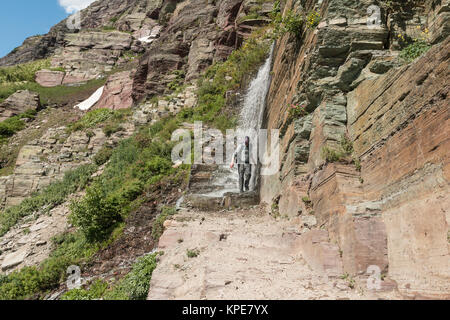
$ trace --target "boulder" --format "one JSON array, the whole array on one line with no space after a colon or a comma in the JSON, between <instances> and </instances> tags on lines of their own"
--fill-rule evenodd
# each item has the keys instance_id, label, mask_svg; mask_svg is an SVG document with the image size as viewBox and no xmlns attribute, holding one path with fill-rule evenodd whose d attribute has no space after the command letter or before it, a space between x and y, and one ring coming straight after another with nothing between
<instances>
[{"instance_id":1,"label":"boulder","mask_svg":"<svg viewBox=\"0 0 450 320\"><path fill-rule=\"evenodd\" d=\"M31 92L27 90L20 90L15 93L9 97L2 103L0 105L0 121L3 121L12 116L20 114L28 110L39 110L40 106L40 99L38 94Z\"/></svg>"},{"instance_id":2,"label":"boulder","mask_svg":"<svg viewBox=\"0 0 450 320\"><path fill-rule=\"evenodd\" d=\"M4 258L1 268L2 268L2 271L5 271L15 267L23 262L26 257L28 252L26 247L22 247L22 248L15 252L11 253Z\"/></svg>"},{"instance_id":3,"label":"boulder","mask_svg":"<svg viewBox=\"0 0 450 320\"><path fill-rule=\"evenodd\" d=\"M65 74L65 72L59 71L44 70L46 69L36 72L36 79L35 79L38 84L44 87L53 87L61 85L63 82Z\"/></svg>"}]
</instances>

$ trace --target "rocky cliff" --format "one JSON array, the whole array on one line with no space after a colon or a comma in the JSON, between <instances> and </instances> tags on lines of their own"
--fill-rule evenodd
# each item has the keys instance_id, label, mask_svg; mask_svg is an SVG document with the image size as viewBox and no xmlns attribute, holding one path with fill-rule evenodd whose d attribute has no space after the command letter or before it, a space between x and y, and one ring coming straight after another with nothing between
<instances>
[{"instance_id":1,"label":"rocky cliff","mask_svg":"<svg viewBox=\"0 0 450 320\"><path fill-rule=\"evenodd\" d=\"M320 14L321 20L316 29L304 28L299 41L288 35L277 41L273 68L274 72L266 114L266 127L281 129L281 163L279 175L262 177L261 198L268 203L277 202L280 212L299 217L299 221L310 221L314 216L314 227L303 235L305 239L302 247L311 264L322 270L327 270L327 265L337 265L328 256L320 253L330 246L342 257L342 272L355 275L364 275L370 266L376 265L388 280L394 280L400 292L407 296L448 297L449 260L449 159L448 134L449 108L448 91L449 76L448 1L432 1L399 3L397 7L385 7L383 1L324 1L288 1L283 8L309 12L313 9ZM399 63L398 55L403 37L416 38L418 31L426 29L434 46L422 57L409 64ZM367 26L367 9L373 3L381 8L380 26L372 29ZM304 106L307 115L296 119L288 115L292 104ZM314 241L322 233L325 240Z\"/></svg>"},{"instance_id":2,"label":"rocky cliff","mask_svg":"<svg viewBox=\"0 0 450 320\"><path fill-rule=\"evenodd\" d=\"M149 298L299 298L303 299L450 298L449 95L450 1L306 0L269 1L259 0L110 0L97 1L81 12L80 29L69 29L64 20L47 34L30 38L0 61L1 81L0 126L0 256L1 267L0 298L61 298L97 298L144 299L147 295L151 276L140 279L138 289L127 282L141 266L155 268ZM276 175L260 176L258 190L243 196L232 194L204 197L225 187L227 170L215 165L185 166L171 163L171 133L180 127L192 131L194 120L205 120L207 127L226 122L239 112L249 80L266 58L270 42L274 42L269 91L264 113L263 128L280 130L280 166ZM66 267L77 263L83 268L84 290L72 292L60 279L66 277ZM372 272L380 277L379 287L367 293L366 281ZM41 69L26 76L19 75L36 61L44 58ZM93 296L89 289L98 280L104 288L100 296ZM90 98L95 100L89 112L74 107ZM230 269L222 262L229 257L235 261ZM166 252L163 258L153 253L158 247ZM275 272L277 283L265 291Z\"/></svg>"}]
</instances>

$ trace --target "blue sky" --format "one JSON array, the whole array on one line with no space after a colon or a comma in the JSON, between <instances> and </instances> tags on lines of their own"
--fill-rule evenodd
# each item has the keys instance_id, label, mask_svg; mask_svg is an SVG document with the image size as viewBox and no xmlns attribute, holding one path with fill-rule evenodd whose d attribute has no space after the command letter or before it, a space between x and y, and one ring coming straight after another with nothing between
<instances>
[{"instance_id":1,"label":"blue sky","mask_svg":"<svg viewBox=\"0 0 450 320\"><path fill-rule=\"evenodd\" d=\"M65 18L72 12L85 7L94 0L13 0L11 1L3 1L0 5L0 57L3 57L16 47L22 44L27 37L34 35L47 33L51 27Z\"/></svg>"}]
</instances>

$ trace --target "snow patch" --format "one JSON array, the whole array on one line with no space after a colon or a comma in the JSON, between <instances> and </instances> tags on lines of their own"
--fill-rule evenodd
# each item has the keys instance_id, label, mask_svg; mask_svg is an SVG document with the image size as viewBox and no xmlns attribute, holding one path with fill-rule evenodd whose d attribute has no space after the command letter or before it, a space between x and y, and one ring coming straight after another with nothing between
<instances>
[{"instance_id":1,"label":"snow patch","mask_svg":"<svg viewBox=\"0 0 450 320\"><path fill-rule=\"evenodd\" d=\"M100 88L86 100L75 106L74 108L79 108L79 109L84 111L88 110L97 103L100 99L102 95L104 90L104 86L103 86Z\"/></svg>"}]
</instances>

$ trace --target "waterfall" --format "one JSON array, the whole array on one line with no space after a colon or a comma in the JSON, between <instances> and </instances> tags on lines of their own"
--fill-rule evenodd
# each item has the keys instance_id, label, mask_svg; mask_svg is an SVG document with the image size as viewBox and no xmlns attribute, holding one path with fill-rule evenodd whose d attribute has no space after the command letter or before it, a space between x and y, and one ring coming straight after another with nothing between
<instances>
[{"instance_id":1,"label":"waterfall","mask_svg":"<svg viewBox=\"0 0 450 320\"><path fill-rule=\"evenodd\" d=\"M245 96L243 106L239 118L238 130L242 130L245 132L249 130L254 130L258 132L262 125L263 115L265 110L266 100L271 80L270 73L273 54L273 45L272 45L269 56L264 64L260 69L256 77L252 80Z\"/></svg>"},{"instance_id":2,"label":"waterfall","mask_svg":"<svg viewBox=\"0 0 450 320\"><path fill-rule=\"evenodd\" d=\"M257 136L258 132L261 128L264 114L267 96L271 81L270 73L274 47L272 44L269 55L265 62L260 68L256 76L251 82L245 95L241 111L238 120L238 127L236 131L238 143L242 142L245 136L249 136L251 140L257 144ZM229 163L219 166L218 171L214 173L214 177L211 184L212 187L217 186L219 189L204 195L214 197L222 196L228 192L239 193L238 182L238 173L237 166L233 169L229 169ZM256 178L259 172L257 166L253 164L252 169L252 177L250 183L250 189L254 190L256 186Z\"/></svg>"},{"instance_id":3,"label":"waterfall","mask_svg":"<svg viewBox=\"0 0 450 320\"><path fill-rule=\"evenodd\" d=\"M270 76L274 45L271 46L271 47L269 56L250 85L245 96L242 110L240 114L238 128L238 139L242 139L246 136L249 136L252 144L256 146L258 142L258 133L261 128L266 104L266 100L271 81L271 76ZM250 190L254 190L256 186L256 179L259 172L256 165L252 165L252 175L250 183ZM257 163L257 148L253 148L253 163Z\"/></svg>"}]
</instances>

